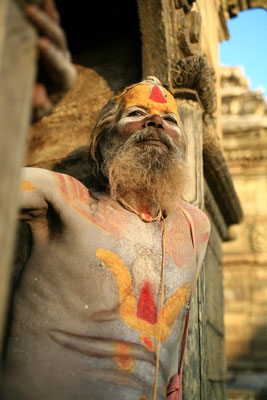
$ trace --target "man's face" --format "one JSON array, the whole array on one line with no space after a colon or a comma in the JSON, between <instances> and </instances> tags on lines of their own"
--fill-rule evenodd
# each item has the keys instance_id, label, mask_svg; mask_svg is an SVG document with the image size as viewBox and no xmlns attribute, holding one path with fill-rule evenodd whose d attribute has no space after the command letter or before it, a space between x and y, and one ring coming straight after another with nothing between
<instances>
[{"instance_id":1,"label":"man's face","mask_svg":"<svg viewBox=\"0 0 267 400\"><path fill-rule=\"evenodd\" d=\"M162 209L168 209L170 204L182 194L185 177L184 157L185 153L185 138L175 100L165 89L153 84L141 84L133 87L123 98L124 109L120 120L111 133L102 144L102 152L104 160L102 166L103 174L109 179L110 191L113 198L123 197L128 193L146 193L147 198L153 199L161 205Z\"/></svg>"},{"instance_id":2,"label":"man's face","mask_svg":"<svg viewBox=\"0 0 267 400\"><path fill-rule=\"evenodd\" d=\"M118 125L119 130L122 135L127 137L136 132L148 128L151 132L147 139L137 144L140 146L144 145L153 147L156 146L165 147L165 145L161 137L168 136L177 146L181 139L182 132L181 121L177 111L177 106L174 98L168 91L161 87L151 84L142 84L134 87L129 91L123 99L124 105L124 110Z\"/></svg>"}]
</instances>

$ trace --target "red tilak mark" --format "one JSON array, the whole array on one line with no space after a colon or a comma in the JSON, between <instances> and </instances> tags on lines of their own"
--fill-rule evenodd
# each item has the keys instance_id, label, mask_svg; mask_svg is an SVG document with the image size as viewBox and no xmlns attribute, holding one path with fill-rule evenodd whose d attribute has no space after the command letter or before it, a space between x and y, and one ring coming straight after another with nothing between
<instances>
[{"instance_id":1,"label":"red tilak mark","mask_svg":"<svg viewBox=\"0 0 267 400\"><path fill-rule=\"evenodd\" d=\"M165 103L167 102L166 99L162 93L160 89L157 85L154 85L152 89L151 93L149 97L149 99L153 100L155 102L161 103Z\"/></svg>"},{"instance_id":2,"label":"red tilak mark","mask_svg":"<svg viewBox=\"0 0 267 400\"><path fill-rule=\"evenodd\" d=\"M150 290L150 286L148 281L146 281L143 286L140 292L140 294L137 306L137 317L146 321L151 324L156 324L158 321L158 317L157 315L158 313L156 304Z\"/></svg>"}]
</instances>

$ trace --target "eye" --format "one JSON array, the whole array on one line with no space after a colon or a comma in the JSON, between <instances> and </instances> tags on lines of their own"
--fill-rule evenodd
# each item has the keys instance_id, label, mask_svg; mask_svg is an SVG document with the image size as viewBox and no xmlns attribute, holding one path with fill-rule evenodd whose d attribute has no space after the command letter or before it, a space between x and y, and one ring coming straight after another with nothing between
<instances>
[{"instance_id":1,"label":"eye","mask_svg":"<svg viewBox=\"0 0 267 400\"><path fill-rule=\"evenodd\" d=\"M163 120L176 124L174 125L178 125L178 124L175 118L172 117L168 115L166 117L165 115L163 119L165 119Z\"/></svg>"},{"instance_id":2,"label":"eye","mask_svg":"<svg viewBox=\"0 0 267 400\"><path fill-rule=\"evenodd\" d=\"M138 110L133 110L135 111L131 111L127 116L132 116L130 117L135 116L145 116L145 112Z\"/></svg>"}]
</instances>

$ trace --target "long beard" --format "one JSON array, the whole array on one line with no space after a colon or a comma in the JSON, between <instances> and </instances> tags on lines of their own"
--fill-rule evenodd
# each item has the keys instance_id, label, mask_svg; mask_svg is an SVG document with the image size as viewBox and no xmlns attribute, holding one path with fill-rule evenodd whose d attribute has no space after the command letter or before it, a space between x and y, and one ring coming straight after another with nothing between
<instances>
[{"instance_id":1,"label":"long beard","mask_svg":"<svg viewBox=\"0 0 267 400\"><path fill-rule=\"evenodd\" d=\"M103 173L108 177L110 194L113 199L123 198L130 193L134 193L149 201L155 202L160 205L162 210L167 211L172 207L173 203L181 200L184 192L187 179L187 170L184 155L171 138L156 128L147 128L134 132L125 140L122 139L121 135L115 135L112 140L106 143L103 152L104 158L103 169ZM145 144L146 140L158 139L166 146L160 146Z\"/></svg>"}]
</instances>

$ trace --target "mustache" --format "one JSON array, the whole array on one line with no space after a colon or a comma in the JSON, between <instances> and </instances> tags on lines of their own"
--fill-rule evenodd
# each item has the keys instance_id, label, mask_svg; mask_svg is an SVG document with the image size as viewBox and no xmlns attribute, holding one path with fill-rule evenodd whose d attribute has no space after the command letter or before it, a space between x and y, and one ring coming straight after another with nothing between
<instances>
[{"instance_id":1,"label":"mustache","mask_svg":"<svg viewBox=\"0 0 267 400\"><path fill-rule=\"evenodd\" d=\"M131 147L139 143L151 140L156 140L162 142L169 150L173 150L176 146L171 138L162 131L161 129L153 127L148 127L150 128L144 128L140 130L134 132L130 134L130 135L125 142L123 147L126 148Z\"/></svg>"}]
</instances>

